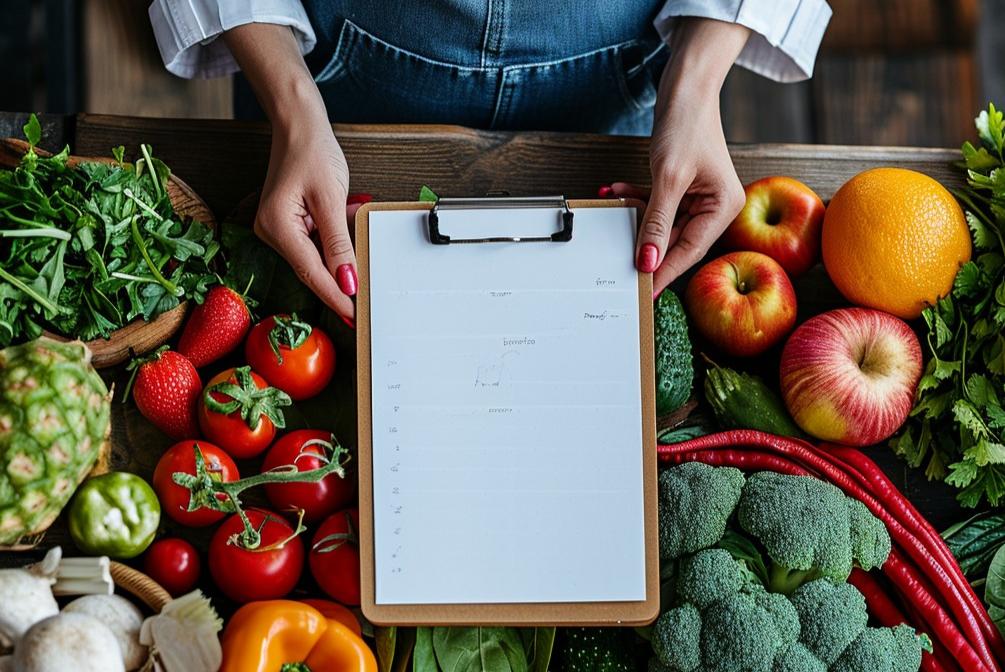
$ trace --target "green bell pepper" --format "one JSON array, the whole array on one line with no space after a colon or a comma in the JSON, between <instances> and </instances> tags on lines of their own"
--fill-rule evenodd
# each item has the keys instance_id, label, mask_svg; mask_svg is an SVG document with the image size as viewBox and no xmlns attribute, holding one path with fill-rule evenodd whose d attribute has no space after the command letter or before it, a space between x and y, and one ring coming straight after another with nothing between
<instances>
[{"instance_id":1,"label":"green bell pepper","mask_svg":"<svg viewBox=\"0 0 1005 672\"><path fill-rule=\"evenodd\" d=\"M153 541L160 522L161 508L155 492L147 482L135 475L123 472L113 472L89 479L78 489L70 506L68 518L70 534L77 547L86 554L98 556L104 555L118 559L132 558L143 552Z\"/></svg>"}]
</instances>

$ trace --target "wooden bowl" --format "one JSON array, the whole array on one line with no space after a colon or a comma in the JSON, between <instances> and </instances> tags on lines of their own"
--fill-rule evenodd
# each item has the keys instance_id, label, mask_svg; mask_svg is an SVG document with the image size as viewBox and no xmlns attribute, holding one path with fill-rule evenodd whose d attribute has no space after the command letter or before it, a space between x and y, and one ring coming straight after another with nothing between
<instances>
[{"instance_id":1,"label":"wooden bowl","mask_svg":"<svg viewBox=\"0 0 1005 672\"><path fill-rule=\"evenodd\" d=\"M116 588L128 593L148 607L154 614L158 614L172 598L165 589L147 575L122 563L111 561L110 566L110 573Z\"/></svg>"},{"instance_id":2,"label":"wooden bowl","mask_svg":"<svg viewBox=\"0 0 1005 672\"><path fill-rule=\"evenodd\" d=\"M189 302L183 302L177 307L159 315L149 322L137 319L111 333L108 339L100 338L85 342L93 353L92 362L96 368L104 368L123 363L132 357L152 351L170 339L182 326ZM216 219L209 208L184 181L172 174L169 178L167 189L172 205L178 214L198 220L215 230L217 226ZM26 141L13 138L0 139L0 168L15 168L30 145ZM94 162L113 163L114 159L107 157L88 157L70 156L67 165L74 166L81 162ZM46 332L48 336L62 340L72 340L63 335ZM49 156L49 152L36 148L35 152L41 156Z\"/></svg>"}]
</instances>

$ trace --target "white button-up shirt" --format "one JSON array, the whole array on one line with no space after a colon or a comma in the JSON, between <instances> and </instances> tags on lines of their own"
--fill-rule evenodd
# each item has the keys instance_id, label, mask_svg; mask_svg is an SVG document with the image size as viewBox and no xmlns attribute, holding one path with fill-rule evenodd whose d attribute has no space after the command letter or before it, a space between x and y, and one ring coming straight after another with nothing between
<instances>
[{"instance_id":1,"label":"white button-up shirt","mask_svg":"<svg viewBox=\"0 0 1005 672\"><path fill-rule=\"evenodd\" d=\"M742 24L753 32L737 60L737 64L777 81L790 82L810 78L816 54L832 12L826 0L668 0L653 23L664 40L668 40L680 17L701 17ZM316 37L300 0L153 0L149 12L160 53L167 69L178 76L189 78L227 75L240 69L224 42L216 39L224 31L247 23L268 23L289 26L294 32L302 53L306 54L315 46Z\"/></svg>"}]
</instances>

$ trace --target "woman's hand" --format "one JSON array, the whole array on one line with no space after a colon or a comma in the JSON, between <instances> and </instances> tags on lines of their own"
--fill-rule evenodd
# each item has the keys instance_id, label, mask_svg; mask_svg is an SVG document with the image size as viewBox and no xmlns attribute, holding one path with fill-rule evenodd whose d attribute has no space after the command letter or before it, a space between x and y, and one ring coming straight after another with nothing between
<instances>
[{"instance_id":1,"label":"woman's hand","mask_svg":"<svg viewBox=\"0 0 1005 672\"><path fill-rule=\"evenodd\" d=\"M661 79L650 151L650 164L653 182L652 191L637 242L636 265L641 272L654 272L654 293L658 294L702 257L744 206L744 192L728 154L719 112L719 93L726 74L745 44L750 31L743 26L706 19L682 19L674 33L670 57Z\"/></svg>"},{"instance_id":2,"label":"woman's hand","mask_svg":"<svg viewBox=\"0 0 1005 672\"><path fill-rule=\"evenodd\" d=\"M305 65L290 28L269 24L248 24L226 31L224 38L248 79L272 123L273 131L268 171L261 195L255 222L255 232L286 259L303 282L351 326L354 316L353 296L357 287L354 252L348 228L347 201L349 174L344 155L332 131L322 99Z\"/></svg>"}]
</instances>

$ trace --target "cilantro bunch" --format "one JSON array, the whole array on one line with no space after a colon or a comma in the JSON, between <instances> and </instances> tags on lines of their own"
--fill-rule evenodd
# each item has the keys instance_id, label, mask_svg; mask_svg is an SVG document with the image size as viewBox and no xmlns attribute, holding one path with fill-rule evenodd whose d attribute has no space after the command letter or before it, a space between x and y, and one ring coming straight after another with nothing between
<instances>
[{"instance_id":1,"label":"cilantro bunch","mask_svg":"<svg viewBox=\"0 0 1005 672\"><path fill-rule=\"evenodd\" d=\"M1005 158L1003 151L1005 124L1002 113L992 105L975 119L981 146L964 143L962 150L968 188L954 192L963 205L974 244L974 257L958 271L951 294L924 311L930 357L918 388L915 406L903 431L890 442L895 451L912 466L919 467L927 460L926 475L931 480L942 480L960 490L956 498L964 505L972 508L985 500L997 506L1005 495L1005 313Z\"/></svg>"},{"instance_id":2,"label":"cilantro bunch","mask_svg":"<svg viewBox=\"0 0 1005 672\"><path fill-rule=\"evenodd\" d=\"M141 145L142 157L134 164L124 163L122 146L113 151L115 163L86 162L68 167L68 148L50 157L39 156L34 149L42 134L34 114L23 129L31 147L14 170L0 170L0 347L38 337L43 329L86 340L104 337L138 317L149 320L190 298L200 302L217 277L209 267L219 248L211 229L201 222L180 218L174 210L167 192L168 166L152 156L149 146Z\"/></svg>"}]
</instances>

